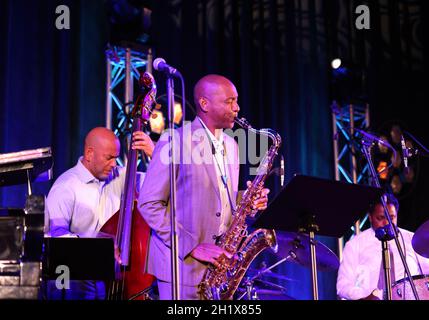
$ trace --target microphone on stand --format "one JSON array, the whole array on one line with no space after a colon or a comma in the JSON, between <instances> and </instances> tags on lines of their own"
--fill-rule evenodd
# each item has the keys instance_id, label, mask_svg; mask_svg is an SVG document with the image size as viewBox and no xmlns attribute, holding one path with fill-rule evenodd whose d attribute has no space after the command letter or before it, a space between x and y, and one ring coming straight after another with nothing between
<instances>
[{"instance_id":1,"label":"microphone on stand","mask_svg":"<svg viewBox=\"0 0 429 320\"><path fill-rule=\"evenodd\" d=\"M429 150L415 137L409 132L405 131L404 133L405 133L419 146L418 148L416 147L406 148L407 152L407 157L410 158L414 156L416 156L429 157Z\"/></svg>"},{"instance_id":2,"label":"microphone on stand","mask_svg":"<svg viewBox=\"0 0 429 320\"><path fill-rule=\"evenodd\" d=\"M283 155L281 155L280 166L280 184L282 188L284 185L284 179L285 175L284 166L284 159Z\"/></svg>"},{"instance_id":3,"label":"microphone on stand","mask_svg":"<svg viewBox=\"0 0 429 320\"><path fill-rule=\"evenodd\" d=\"M375 142L387 147L392 148L392 147L388 142L373 134L367 132L363 130L357 128L353 128L354 131L358 132L367 140L373 142Z\"/></svg>"},{"instance_id":4,"label":"microphone on stand","mask_svg":"<svg viewBox=\"0 0 429 320\"><path fill-rule=\"evenodd\" d=\"M182 77L182 76L178 70L167 64L165 60L162 58L156 58L153 63L153 66L155 70L166 73L167 74L176 77Z\"/></svg>"},{"instance_id":5,"label":"microphone on stand","mask_svg":"<svg viewBox=\"0 0 429 320\"><path fill-rule=\"evenodd\" d=\"M390 145L390 143L373 134L357 128L354 128L355 131L360 133L360 135L364 138L362 139L370 142L373 143L375 142L380 144L392 150L394 156L395 162L397 158L397 152L395 148Z\"/></svg>"},{"instance_id":6,"label":"microphone on stand","mask_svg":"<svg viewBox=\"0 0 429 320\"><path fill-rule=\"evenodd\" d=\"M402 153L404 165L404 169L405 173L407 173L409 169L408 166L408 159L410 156L409 151L406 146L405 142L404 137L405 136L401 135L401 143Z\"/></svg>"}]
</instances>

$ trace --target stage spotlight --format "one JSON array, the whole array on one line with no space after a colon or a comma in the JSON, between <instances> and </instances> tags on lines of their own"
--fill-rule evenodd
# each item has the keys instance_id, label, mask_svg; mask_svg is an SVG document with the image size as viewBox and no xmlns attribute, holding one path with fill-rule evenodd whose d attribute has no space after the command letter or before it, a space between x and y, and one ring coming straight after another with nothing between
<instances>
[{"instance_id":1,"label":"stage spotlight","mask_svg":"<svg viewBox=\"0 0 429 320\"><path fill-rule=\"evenodd\" d=\"M174 122L176 125L180 125L181 121L182 121L183 113L182 107L180 102L175 101L174 104Z\"/></svg>"},{"instance_id":2,"label":"stage spotlight","mask_svg":"<svg viewBox=\"0 0 429 320\"><path fill-rule=\"evenodd\" d=\"M336 58L331 61L332 73L334 77L338 79L339 78L349 77L351 72L351 70L350 65L341 59L340 58Z\"/></svg>"},{"instance_id":3,"label":"stage spotlight","mask_svg":"<svg viewBox=\"0 0 429 320\"><path fill-rule=\"evenodd\" d=\"M357 64L345 58L341 58L335 57L335 59L331 59L329 68L331 75L331 90L332 99L337 101L341 104L347 104L351 103L355 104L360 103L365 103L367 100L367 90L365 80L365 70Z\"/></svg>"},{"instance_id":4,"label":"stage spotlight","mask_svg":"<svg viewBox=\"0 0 429 320\"><path fill-rule=\"evenodd\" d=\"M162 112L158 110L153 110L153 115L157 115L155 117L151 116L149 120L151 131L159 135L161 135L165 128L165 124L164 117Z\"/></svg>"},{"instance_id":5,"label":"stage spotlight","mask_svg":"<svg viewBox=\"0 0 429 320\"><path fill-rule=\"evenodd\" d=\"M389 143L396 151L396 159L391 149L379 144L375 144L372 149L372 158L382 184L386 188L391 190L398 199L402 199L408 196L415 188L419 171L419 157L412 157L408 159L408 164L406 169L403 160L403 152L401 144L401 137L404 133L403 126L399 120L391 120L393 121L388 121L375 131L381 138ZM405 135L405 143L407 148L413 148L413 142Z\"/></svg>"},{"instance_id":6,"label":"stage spotlight","mask_svg":"<svg viewBox=\"0 0 429 320\"><path fill-rule=\"evenodd\" d=\"M164 114L161 109L162 109L162 106L156 110L152 111L154 116L149 119L151 130L153 132L160 135L164 131L165 127L165 121ZM183 114L181 103L175 100L174 105L174 125L179 126L182 120ZM167 109L167 107L164 108Z\"/></svg>"},{"instance_id":7,"label":"stage spotlight","mask_svg":"<svg viewBox=\"0 0 429 320\"><path fill-rule=\"evenodd\" d=\"M336 58L331 61L331 66L333 69L337 69L341 66L342 62L340 58Z\"/></svg>"}]
</instances>

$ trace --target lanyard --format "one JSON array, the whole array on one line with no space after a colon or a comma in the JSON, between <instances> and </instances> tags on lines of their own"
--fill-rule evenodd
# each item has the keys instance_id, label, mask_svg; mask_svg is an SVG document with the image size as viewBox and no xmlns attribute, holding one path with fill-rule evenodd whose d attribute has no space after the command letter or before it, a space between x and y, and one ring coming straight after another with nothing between
<instances>
[{"instance_id":1,"label":"lanyard","mask_svg":"<svg viewBox=\"0 0 429 320\"><path fill-rule=\"evenodd\" d=\"M212 153L219 170L221 177L222 182L226 189L228 197L228 201L229 201L232 214L234 215L235 211L235 209L233 205L228 185L227 168L225 161L226 153L225 142L223 142L223 149L221 152L222 157L223 161L224 173L222 172L220 164L216 156L216 150L212 140L210 139L211 144L212 148Z\"/></svg>"},{"instance_id":2,"label":"lanyard","mask_svg":"<svg viewBox=\"0 0 429 320\"><path fill-rule=\"evenodd\" d=\"M221 175L221 180L226 189L231 210L233 216L235 213L235 209L232 202L231 196L228 185L227 168L225 161L226 153L225 143L224 141L222 145L223 149L221 153L223 161L224 169L224 174L221 168L220 164L216 156L216 149L214 144L209 134L208 135L208 130L203 123L201 119L199 119L200 122L205 130L205 132L210 143L211 144L212 154L218 167L220 175Z\"/></svg>"},{"instance_id":3,"label":"lanyard","mask_svg":"<svg viewBox=\"0 0 429 320\"><path fill-rule=\"evenodd\" d=\"M218 168L221 175L221 179L225 187L227 188L227 180L228 182L227 171L225 161L225 143L223 143L221 152L223 163L223 171L217 157L217 152L215 147L214 146L213 141L212 143L212 153L213 155Z\"/></svg>"}]
</instances>

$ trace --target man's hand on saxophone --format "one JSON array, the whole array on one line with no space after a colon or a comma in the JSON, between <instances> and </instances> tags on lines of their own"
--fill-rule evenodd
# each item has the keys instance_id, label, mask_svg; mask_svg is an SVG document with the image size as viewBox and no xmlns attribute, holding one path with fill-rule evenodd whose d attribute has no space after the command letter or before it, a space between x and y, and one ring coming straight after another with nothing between
<instances>
[{"instance_id":1,"label":"man's hand on saxophone","mask_svg":"<svg viewBox=\"0 0 429 320\"><path fill-rule=\"evenodd\" d=\"M223 255L230 259L232 255L222 248L214 244L208 243L201 243L194 248L190 254L193 258L201 262L207 262L212 264L216 267L218 267L219 263L218 259Z\"/></svg>"},{"instance_id":2,"label":"man's hand on saxophone","mask_svg":"<svg viewBox=\"0 0 429 320\"><path fill-rule=\"evenodd\" d=\"M252 204L252 213L250 214L254 215L259 211L265 210L267 208L268 202L268 195L270 191L268 188L262 188L257 192ZM248 189L250 188L252 183L251 181L247 181L247 185Z\"/></svg>"}]
</instances>

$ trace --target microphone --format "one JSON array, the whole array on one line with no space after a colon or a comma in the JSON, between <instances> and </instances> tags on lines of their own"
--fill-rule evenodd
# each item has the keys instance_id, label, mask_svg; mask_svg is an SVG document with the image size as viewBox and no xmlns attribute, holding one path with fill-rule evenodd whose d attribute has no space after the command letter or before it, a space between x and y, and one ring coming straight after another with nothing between
<instances>
[{"instance_id":1,"label":"microphone","mask_svg":"<svg viewBox=\"0 0 429 320\"><path fill-rule=\"evenodd\" d=\"M403 160L404 164L404 169L406 173L408 170L408 159L410 155L409 154L409 150L407 149L403 135L401 135L401 144Z\"/></svg>"},{"instance_id":2,"label":"microphone","mask_svg":"<svg viewBox=\"0 0 429 320\"><path fill-rule=\"evenodd\" d=\"M166 63L166 61L162 58L156 58L153 63L153 65L154 69L176 77L181 77L181 75L179 71Z\"/></svg>"},{"instance_id":3,"label":"microphone","mask_svg":"<svg viewBox=\"0 0 429 320\"><path fill-rule=\"evenodd\" d=\"M280 184L282 188L284 185L285 170L284 169L284 159L283 155L281 155L280 166Z\"/></svg>"},{"instance_id":4,"label":"microphone","mask_svg":"<svg viewBox=\"0 0 429 320\"><path fill-rule=\"evenodd\" d=\"M399 231L398 227L394 224L393 225L387 224L386 226L380 227L375 230L375 236L381 241L383 240L388 241L394 239L394 230L392 229L396 229L396 232L400 232Z\"/></svg>"},{"instance_id":5,"label":"microphone","mask_svg":"<svg viewBox=\"0 0 429 320\"><path fill-rule=\"evenodd\" d=\"M390 144L379 137L373 134L367 132L363 130L356 128L353 129L353 130L358 132L366 139L372 142L376 142L387 147L392 148Z\"/></svg>"}]
</instances>

